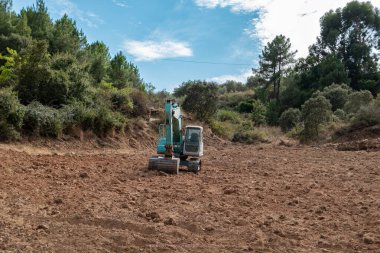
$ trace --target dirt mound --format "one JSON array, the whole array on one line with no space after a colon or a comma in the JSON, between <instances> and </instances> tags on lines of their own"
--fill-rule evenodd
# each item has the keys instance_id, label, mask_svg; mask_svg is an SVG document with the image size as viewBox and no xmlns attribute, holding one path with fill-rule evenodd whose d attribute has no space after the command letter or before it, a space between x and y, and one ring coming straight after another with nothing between
<instances>
[{"instance_id":1,"label":"dirt mound","mask_svg":"<svg viewBox=\"0 0 380 253\"><path fill-rule=\"evenodd\" d=\"M358 151L362 150L369 151L379 151L380 149L380 138L376 139L372 139L368 140L368 139L354 141L344 142L337 145L337 150L342 151Z\"/></svg>"},{"instance_id":2,"label":"dirt mound","mask_svg":"<svg viewBox=\"0 0 380 253\"><path fill-rule=\"evenodd\" d=\"M380 138L380 125L370 126L372 127L367 127L363 125L354 125L356 126L351 126L347 128L342 129L337 132L335 138L334 142L358 141L366 139L375 139Z\"/></svg>"}]
</instances>

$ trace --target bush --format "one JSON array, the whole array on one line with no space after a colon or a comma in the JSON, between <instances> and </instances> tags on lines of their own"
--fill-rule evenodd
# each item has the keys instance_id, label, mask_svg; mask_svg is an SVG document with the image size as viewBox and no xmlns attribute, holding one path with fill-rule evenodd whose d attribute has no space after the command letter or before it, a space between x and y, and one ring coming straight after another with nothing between
<instances>
[{"instance_id":1,"label":"bush","mask_svg":"<svg viewBox=\"0 0 380 253\"><path fill-rule=\"evenodd\" d=\"M226 93L218 96L218 108L229 109L235 109L239 111L239 104L245 101L250 104L254 96L254 92L252 90L248 90L243 92L230 93ZM248 107L247 111L245 112L250 113L251 112ZM240 111L243 112L245 111Z\"/></svg>"},{"instance_id":2,"label":"bush","mask_svg":"<svg viewBox=\"0 0 380 253\"><path fill-rule=\"evenodd\" d=\"M63 128L63 121L59 110L43 105L37 102L33 102L26 107L23 127L26 131L34 134L43 136L48 137L57 137L61 135Z\"/></svg>"},{"instance_id":3,"label":"bush","mask_svg":"<svg viewBox=\"0 0 380 253\"><path fill-rule=\"evenodd\" d=\"M305 129L304 130L304 138L315 138L319 136L319 131L320 125L329 121L332 113L331 108L332 107L329 101L325 97L321 96L316 96L318 97L313 97L306 101L302 107L302 114L304 122Z\"/></svg>"},{"instance_id":4,"label":"bush","mask_svg":"<svg viewBox=\"0 0 380 253\"><path fill-rule=\"evenodd\" d=\"M103 105L95 105L95 107L87 107L83 104L79 102L75 102L62 108L62 116L65 128L73 127L78 126L84 130L90 130L99 136L103 136L107 135L110 131L115 130L123 130L125 126L126 122L126 118L122 114L115 112Z\"/></svg>"},{"instance_id":5,"label":"bush","mask_svg":"<svg viewBox=\"0 0 380 253\"><path fill-rule=\"evenodd\" d=\"M209 124L211 129L213 133L222 138L224 138L230 140L232 139L234 133L235 125L232 124L228 122L223 122L216 120L210 120Z\"/></svg>"},{"instance_id":6,"label":"bush","mask_svg":"<svg viewBox=\"0 0 380 253\"><path fill-rule=\"evenodd\" d=\"M144 91L137 90L133 90L131 93L131 98L133 102L133 108L131 113L129 114L133 117L147 117L148 113L149 113L148 104L148 99L146 93L142 92Z\"/></svg>"},{"instance_id":7,"label":"bush","mask_svg":"<svg viewBox=\"0 0 380 253\"><path fill-rule=\"evenodd\" d=\"M14 93L9 89L2 89L0 92L0 140L15 140L20 138L19 130L21 129L22 124L25 111L23 107L20 103L15 93Z\"/></svg>"},{"instance_id":8,"label":"bush","mask_svg":"<svg viewBox=\"0 0 380 253\"><path fill-rule=\"evenodd\" d=\"M338 109L342 109L347 101L350 93L352 92L352 89L345 84L340 85L336 84L333 84L329 86L323 89L323 90L320 94L329 100L332 106L332 111L336 111Z\"/></svg>"},{"instance_id":9,"label":"bush","mask_svg":"<svg viewBox=\"0 0 380 253\"><path fill-rule=\"evenodd\" d=\"M347 116L344 110L340 109L336 109L338 110L334 111L334 115L337 119L342 120L346 120Z\"/></svg>"},{"instance_id":10,"label":"bush","mask_svg":"<svg viewBox=\"0 0 380 253\"><path fill-rule=\"evenodd\" d=\"M252 130L240 131L236 132L233 137L232 140L233 142L237 142L250 144L258 142L265 142L267 141L267 137L265 133L257 129L250 129Z\"/></svg>"},{"instance_id":11,"label":"bush","mask_svg":"<svg viewBox=\"0 0 380 253\"><path fill-rule=\"evenodd\" d=\"M252 103L253 107L252 114L253 120L256 125L261 125L266 123L266 115L267 109L263 103L259 100L253 100Z\"/></svg>"},{"instance_id":12,"label":"bush","mask_svg":"<svg viewBox=\"0 0 380 253\"><path fill-rule=\"evenodd\" d=\"M369 104L373 99L372 93L367 90L361 90L363 91L358 91L354 92L349 95L348 100L344 106L344 111L347 113L355 113L363 106L365 106Z\"/></svg>"},{"instance_id":13,"label":"bush","mask_svg":"<svg viewBox=\"0 0 380 253\"><path fill-rule=\"evenodd\" d=\"M111 97L112 108L117 111L122 113L126 115L131 113L133 109L133 102L130 95L131 91L130 89L125 88L123 89L112 92Z\"/></svg>"},{"instance_id":14,"label":"bush","mask_svg":"<svg viewBox=\"0 0 380 253\"><path fill-rule=\"evenodd\" d=\"M287 132L291 130L293 128L299 123L301 122L302 116L302 115L301 111L297 108L290 108L282 113L280 118L279 120L279 124L283 132Z\"/></svg>"},{"instance_id":15,"label":"bush","mask_svg":"<svg viewBox=\"0 0 380 253\"><path fill-rule=\"evenodd\" d=\"M218 120L223 122L228 121L232 123L240 123L240 116L237 112L226 110L220 110L219 112L218 110L217 116Z\"/></svg>"},{"instance_id":16,"label":"bush","mask_svg":"<svg viewBox=\"0 0 380 253\"><path fill-rule=\"evenodd\" d=\"M253 109L253 100L246 100L248 101L244 101L239 103L238 108L237 108L240 113L252 113Z\"/></svg>"},{"instance_id":17,"label":"bush","mask_svg":"<svg viewBox=\"0 0 380 253\"><path fill-rule=\"evenodd\" d=\"M93 120L93 129L96 134L100 136L104 136L107 134L112 130L123 130L126 122L125 117L119 113L115 112L103 107L100 107L96 109L96 111L95 116Z\"/></svg>"},{"instance_id":18,"label":"bush","mask_svg":"<svg viewBox=\"0 0 380 253\"><path fill-rule=\"evenodd\" d=\"M358 124L359 125L371 126L375 125L380 124L380 103L371 103L371 104L361 107L354 117L353 122L354 125Z\"/></svg>"}]
</instances>

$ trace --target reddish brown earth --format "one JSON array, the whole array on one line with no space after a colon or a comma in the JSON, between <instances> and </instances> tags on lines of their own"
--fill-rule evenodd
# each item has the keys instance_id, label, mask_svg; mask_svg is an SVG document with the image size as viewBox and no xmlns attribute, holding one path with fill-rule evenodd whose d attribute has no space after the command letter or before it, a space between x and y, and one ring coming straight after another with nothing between
<instances>
[{"instance_id":1,"label":"reddish brown earth","mask_svg":"<svg viewBox=\"0 0 380 253\"><path fill-rule=\"evenodd\" d=\"M25 145L0 145L0 252L250 252L380 252L380 151L339 151L335 145L315 147L292 145L265 144L255 145L237 145L220 141L208 141L202 171L197 175L185 173L173 176L147 170L147 160L154 150L140 145L139 148L95 149L76 146L69 147L58 144L48 148Z\"/></svg>"}]
</instances>

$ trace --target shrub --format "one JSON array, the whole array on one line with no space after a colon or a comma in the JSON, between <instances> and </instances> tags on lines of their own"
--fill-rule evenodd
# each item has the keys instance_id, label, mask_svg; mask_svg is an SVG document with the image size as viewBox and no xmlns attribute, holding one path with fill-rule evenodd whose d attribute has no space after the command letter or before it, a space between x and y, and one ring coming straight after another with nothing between
<instances>
[{"instance_id":1,"label":"shrub","mask_svg":"<svg viewBox=\"0 0 380 253\"><path fill-rule=\"evenodd\" d=\"M57 137L61 135L63 128L63 124L60 112L59 110L43 105L37 102L31 102L26 108L23 127L26 131L34 134L43 136L48 137Z\"/></svg>"},{"instance_id":2,"label":"shrub","mask_svg":"<svg viewBox=\"0 0 380 253\"><path fill-rule=\"evenodd\" d=\"M144 91L137 90L133 90L131 93L131 98L133 102L133 108L131 113L129 114L133 117L145 117L147 116L149 112L148 107L148 99L146 93L142 92Z\"/></svg>"},{"instance_id":3,"label":"shrub","mask_svg":"<svg viewBox=\"0 0 380 253\"><path fill-rule=\"evenodd\" d=\"M302 116L302 115L301 111L297 108L290 108L282 113L280 118L279 120L279 124L283 132L287 132L291 130L293 128L299 123L301 122Z\"/></svg>"},{"instance_id":4,"label":"shrub","mask_svg":"<svg viewBox=\"0 0 380 253\"><path fill-rule=\"evenodd\" d=\"M115 112L103 105L95 105L95 107L87 107L83 104L79 102L75 102L62 108L62 116L65 128L76 126L80 127L84 130L90 130L99 136L103 136L107 135L110 131L115 130L123 130L126 122L126 118L122 114Z\"/></svg>"},{"instance_id":5,"label":"shrub","mask_svg":"<svg viewBox=\"0 0 380 253\"><path fill-rule=\"evenodd\" d=\"M254 123L257 125L265 124L266 120L266 115L267 109L263 103L259 100L253 100L252 103L253 106L252 115Z\"/></svg>"},{"instance_id":6,"label":"shrub","mask_svg":"<svg viewBox=\"0 0 380 253\"><path fill-rule=\"evenodd\" d=\"M115 110L120 112L124 114L130 114L133 109L133 102L130 95L131 92L130 89L125 88L123 89L114 91L113 93L112 91L111 98L112 108Z\"/></svg>"},{"instance_id":7,"label":"shrub","mask_svg":"<svg viewBox=\"0 0 380 253\"><path fill-rule=\"evenodd\" d=\"M252 101L254 95L254 91L250 90L248 90L243 92L227 93L218 96L218 108L231 109L237 108L235 109L239 111L239 104L245 101L248 103L252 103L249 101ZM250 113L249 108L246 112Z\"/></svg>"},{"instance_id":8,"label":"shrub","mask_svg":"<svg viewBox=\"0 0 380 253\"><path fill-rule=\"evenodd\" d=\"M380 124L380 103L372 103L368 105L361 107L354 117L353 122L353 124L371 126L375 125Z\"/></svg>"},{"instance_id":9,"label":"shrub","mask_svg":"<svg viewBox=\"0 0 380 253\"><path fill-rule=\"evenodd\" d=\"M238 108L237 108L240 113L252 113L254 107L252 101L253 100L246 100L248 101L244 101L239 103Z\"/></svg>"},{"instance_id":10,"label":"shrub","mask_svg":"<svg viewBox=\"0 0 380 253\"><path fill-rule=\"evenodd\" d=\"M340 85L336 84L332 84L331 86L325 87L321 93L321 95L328 99L330 102L332 106L332 111L336 111L338 109L342 109L347 101L350 93L352 92L352 89L345 84Z\"/></svg>"},{"instance_id":11,"label":"shrub","mask_svg":"<svg viewBox=\"0 0 380 253\"><path fill-rule=\"evenodd\" d=\"M316 96L318 97L313 97L306 101L302 107L302 114L304 122L305 129L304 130L304 138L314 138L319 136L319 131L320 125L329 121L331 117L330 117L332 113L331 108L332 107L329 101L325 97L321 96Z\"/></svg>"},{"instance_id":12,"label":"shrub","mask_svg":"<svg viewBox=\"0 0 380 253\"><path fill-rule=\"evenodd\" d=\"M123 130L126 122L124 116L119 113L115 112L112 111L104 107L100 107L96 109L96 112L93 123L93 129L96 134L100 136L104 136L112 130Z\"/></svg>"},{"instance_id":13,"label":"shrub","mask_svg":"<svg viewBox=\"0 0 380 253\"><path fill-rule=\"evenodd\" d=\"M363 91L358 91L354 92L349 95L348 100L344 106L344 108L345 112L350 113L356 113L361 107L369 104L373 99L372 93L367 90L361 90Z\"/></svg>"},{"instance_id":14,"label":"shrub","mask_svg":"<svg viewBox=\"0 0 380 253\"><path fill-rule=\"evenodd\" d=\"M17 140L20 136L19 131L21 128L24 115L25 112L23 107L20 103L16 95L9 89L2 89L0 92L0 140Z\"/></svg>"},{"instance_id":15,"label":"shrub","mask_svg":"<svg viewBox=\"0 0 380 253\"><path fill-rule=\"evenodd\" d=\"M230 140L232 139L235 129L236 125L234 125L228 122L223 122L216 120L210 120L209 124L211 129L213 133L220 137Z\"/></svg>"},{"instance_id":16,"label":"shrub","mask_svg":"<svg viewBox=\"0 0 380 253\"><path fill-rule=\"evenodd\" d=\"M218 110L217 116L218 120L223 122L228 121L230 121L232 123L240 123L240 116L237 112L226 110L220 110L219 112Z\"/></svg>"},{"instance_id":17,"label":"shrub","mask_svg":"<svg viewBox=\"0 0 380 253\"><path fill-rule=\"evenodd\" d=\"M338 110L334 111L334 115L337 119L342 120L346 120L347 116L344 110L340 109L336 109Z\"/></svg>"},{"instance_id":18,"label":"shrub","mask_svg":"<svg viewBox=\"0 0 380 253\"><path fill-rule=\"evenodd\" d=\"M267 137L265 133L257 129L250 129L252 130L240 131L236 132L233 137L232 140L233 142L237 142L251 144L257 142L263 142L267 141Z\"/></svg>"}]
</instances>

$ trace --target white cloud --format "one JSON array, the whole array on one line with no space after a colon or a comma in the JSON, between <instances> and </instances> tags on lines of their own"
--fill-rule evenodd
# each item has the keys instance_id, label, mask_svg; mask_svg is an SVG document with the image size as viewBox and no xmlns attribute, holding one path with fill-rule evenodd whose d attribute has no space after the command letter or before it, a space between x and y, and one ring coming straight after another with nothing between
<instances>
[{"instance_id":1,"label":"white cloud","mask_svg":"<svg viewBox=\"0 0 380 253\"><path fill-rule=\"evenodd\" d=\"M113 3L118 6L123 8L127 8L128 6L127 2L122 0L112 0Z\"/></svg>"},{"instance_id":2,"label":"white cloud","mask_svg":"<svg viewBox=\"0 0 380 253\"><path fill-rule=\"evenodd\" d=\"M306 56L308 52L308 47L314 43L320 32L319 20L322 15L331 9L335 10L337 8L345 6L350 0L293 0L289 1L281 0L194 0L197 5L204 8L229 8L234 12L259 12L259 18L252 20L252 26L246 29L246 32L255 37L259 37L263 43L270 41L277 35L282 34L290 38L293 48L298 50L298 56ZM380 8L380 0L373 0L372 4Z\"/></svg>"},{"instance_id":3,"label":"white cloud","mask_svg":"<svg viewBox=\"0 0 380 253\"><path fill-rule=\"evenodd\" d=\"M231 80L240 82L244 83L246 82L248 77L252 75L252 70L251 69L247 70L241 71L241 73L236 75L223 75L210 78L206 81L211 81L216 82L221 84L227 81Z\"/></svg>"},{"instance_id":4,"label":"white cloud","mask_svg":"<svg viewBox=\"0 0 380 253\"><path fill-rule=\"evenodd\" d=\"M57 11L61 17L65 14L69 16L74 17L83 22L89 27L96 28L99 24L104 24L104 20L94 13L90 11L84 11L80 9L77 5L69 0L54 0L54 4L53 8L54 8L56 13Z\"/></svg>"},{"instance_id":5,"label":"white cloud","mask_svg":"<svg viewBox=\"0 0 380 253\"><path fill-rule=\"evenodd\" d=\"M187 43L183 42L173 41L165 41L161 42L153 41L137 41L131 40L133 41L125 41L123 46L124 50L134 57L135 57L136 61L150 61L162 59L181 57L189 57L193 56L192 50Z\"/></svg>"},{"instance_id":6,"label":"white cloud","mask_svg":"<svg viewBox=\"0 0 380 253\"><path fill-rule=\"evenodd\" d=\"M242 11L249 12L254 11L261 8L267 4L273 1L274 0L221 0L195 0L195 3L199 6L207 8L214 8L219 7L223 8L228 7L232 9L233 11L237 12Z\"/></svg>"}]
</instances>

